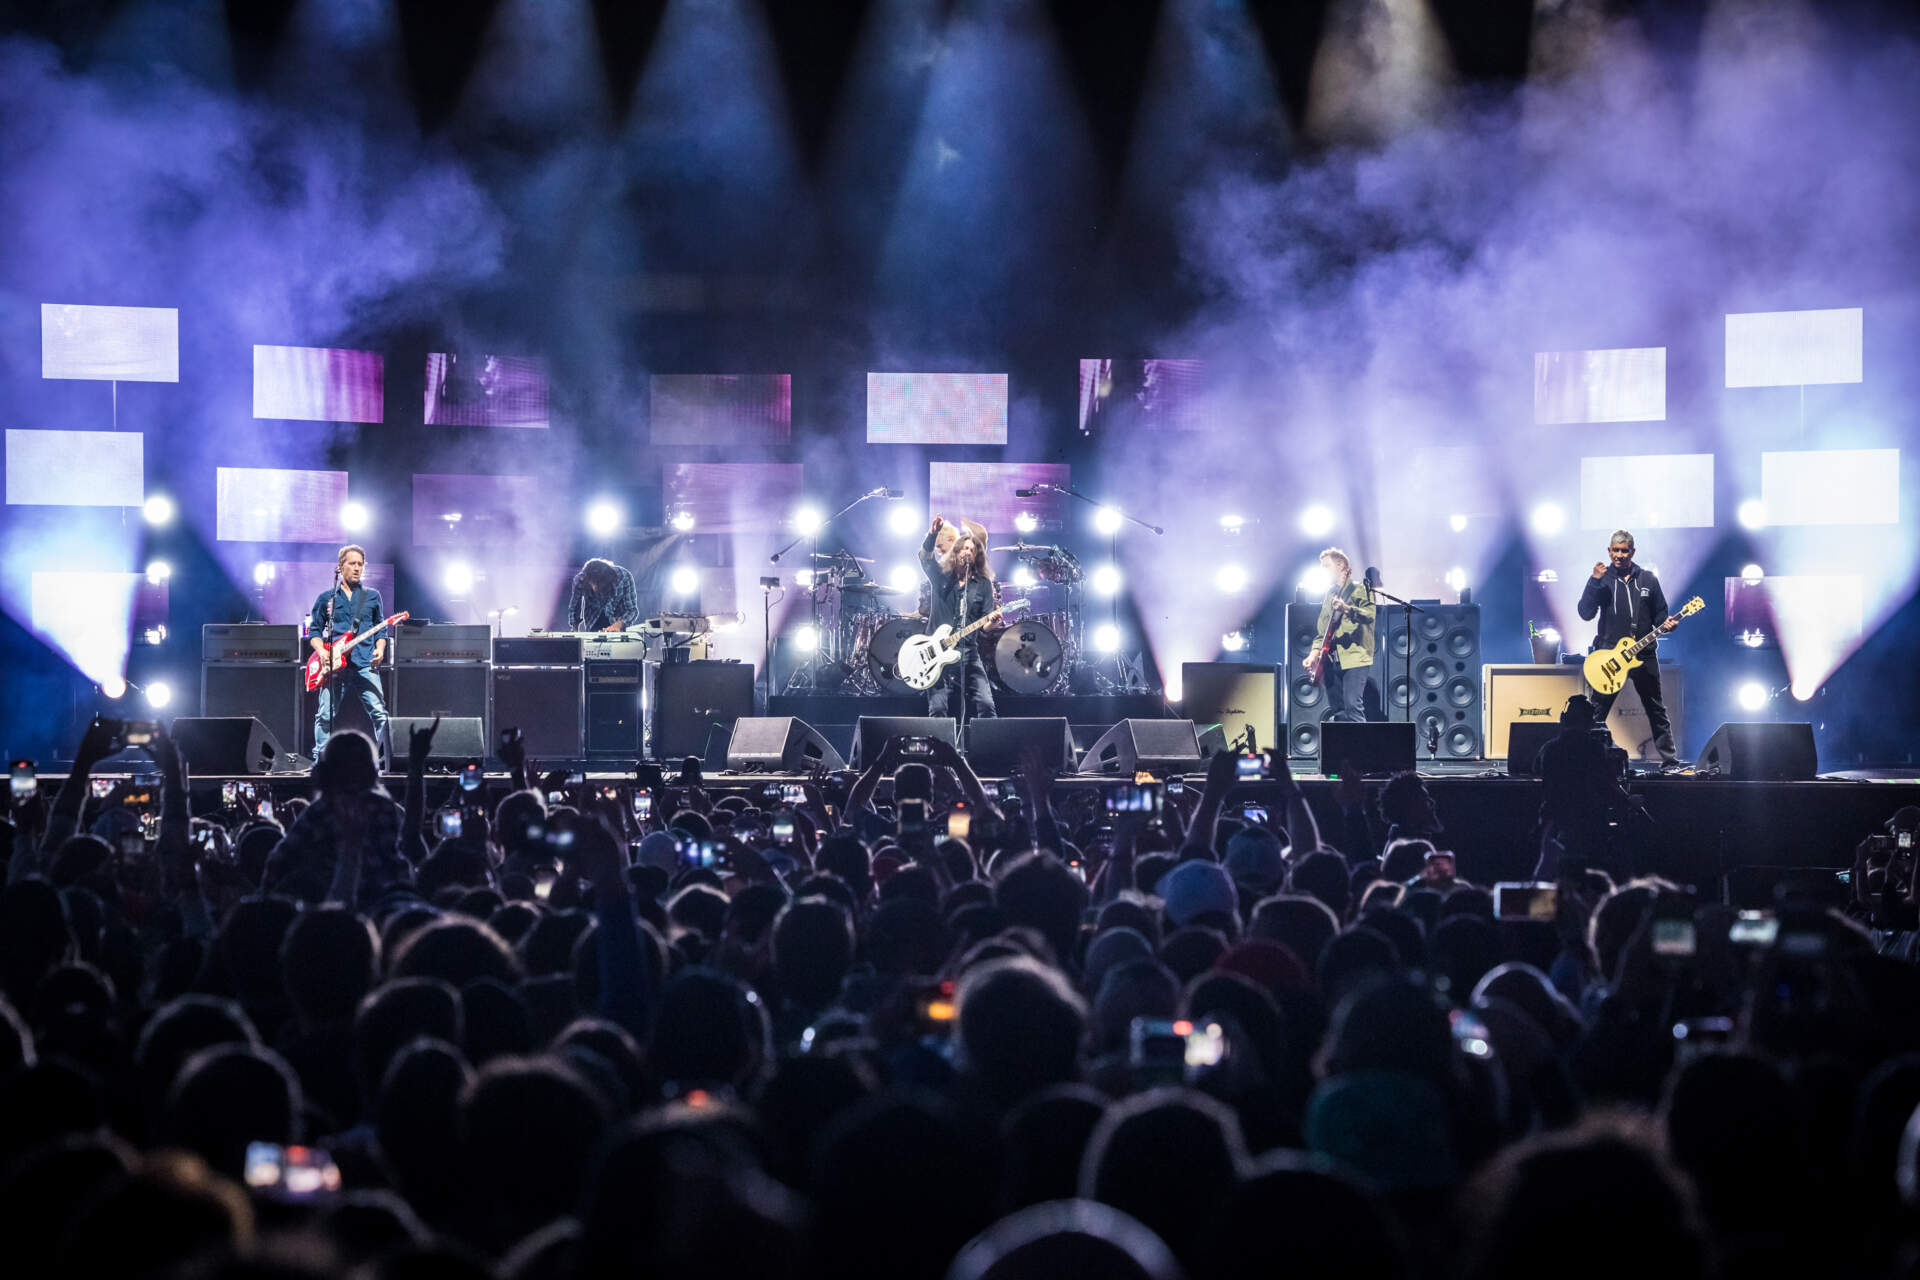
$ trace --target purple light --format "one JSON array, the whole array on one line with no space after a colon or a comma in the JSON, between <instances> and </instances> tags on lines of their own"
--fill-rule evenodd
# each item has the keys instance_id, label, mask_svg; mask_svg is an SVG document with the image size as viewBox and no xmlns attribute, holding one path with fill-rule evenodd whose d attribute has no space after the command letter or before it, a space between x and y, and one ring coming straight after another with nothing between
<instances>
[{"instance_id":1,"label":"purple light","mask_svg":"<svg viewBox=\"0 0 1920 1280\"><path fill-rule=\"evenodd\" d=\"M254 418L342 422L379 423L383 421L383 357L377 352L327 348L254 345Z\"/></svg>"},{"instance_id":2,"label":"purple light","mask_svg":"<svg viewBox=\"0 0 1920 1280\"><path fill-rule=\"evenodd\" d=\"M1084 435L1134 422L1155 430L1204 430L1213 425L1206 401L1209 389L1206 361L1187 359L1082 359L1079 363L1079 429Z\"/></svg>"},{"instance_id":3,"label":"purple light","mask_svg":"<svg viewBox=\"0 0 1920 1280\"><path fill-rule=\"evenodd\" d=\"M1024 511L1036 517L1036 532L1057 531L1065 528L1070 497L1044 491L1026 499L1016 496L1016 491L1042 483L1066 487L1069 483L1069 467L1061 463L971 463L931 462L929 470L930 509L952 519L971 519L983 524L991 535L1017 532L1015 517Z\"/></svg>"},{"instance_id":4,"label":"purple light","mask_svg":"<svg viewBox=\"0 0 1920 1280\"><path fill-rule=\"evenodd\" d=\"M1007 441L1008 374L1000 373L929 373L869 372L867 376L867 441L871 443L1006 445Z\"/></svg>"},{"instance_id":5,"label":"purple light","mask_svg":"<svg viewBox=\"0 0 1920 1280\"><path fill-rule=\"evenodd\" d=\"M319 471L220 467L216 475L216 538L221 541L336 542L346 540L340 517L348 498L348 474L343 471Z\"/></svg>"},{"instance_id":6,"label":"purple light","mask_svg":"<svg viewBox=\"0 0 1920 1280\"><path fill-rule=\"evenodd\" d=\"M791 374L656 374L650 380L650 438L654 445L706 445L743 446L787 444L791 436Z\"/></svg>"},{"instance_id":7,"label":"purple light","mask_svg":"<svg viewBox=\"0 0 1920 1280\"><path fill-rule=\"evenodd\" d=\"M549 531L542 514L546 507L538 477L517 475L414 474L412 537L415 546L466 546L508 543Z\"/></svg>"},{"instance_id":8,"label":"purple light","mask_svg":"<svg viewBox=\"0 0 1920 1280\"><path fill-rule=\"evenodd\" d=\"M545 360L489 354L473 355L433 352L426 359L424 421L428 425L487 426L542 428L550 426L549 379Z\"/></svg>"},{"instance_id":9,"label":"purple light","mask_svg":"<svg viewBox=\"0 0 1920 1280\"><path fill-rule=\"evenodd\" d=\"M684 463L667 467L664 482L666 507L677 512L690 512L700 533L765 533L777 531L799 503L804 482L802 465L782 463Z\"/></svg>"}]
</instances>

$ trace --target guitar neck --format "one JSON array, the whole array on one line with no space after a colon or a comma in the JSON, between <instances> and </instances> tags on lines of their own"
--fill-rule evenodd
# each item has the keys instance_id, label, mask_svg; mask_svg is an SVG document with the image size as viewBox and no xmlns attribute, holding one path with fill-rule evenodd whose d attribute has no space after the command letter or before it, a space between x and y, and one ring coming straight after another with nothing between
<instances>
[{"instance_id":1,"label":"guitar neck","mask_svg":"<svg viewBox=\"0 0 1920 1280\"><path fill-rule=\"evenodd\" d=\"M948 644L957 643L977 630L989 624L997 613L1002 615L1016 611L1025 606L1025 600L1002 606L969 624L964 628L948 637Z\"/></svg>"}]
</instances>

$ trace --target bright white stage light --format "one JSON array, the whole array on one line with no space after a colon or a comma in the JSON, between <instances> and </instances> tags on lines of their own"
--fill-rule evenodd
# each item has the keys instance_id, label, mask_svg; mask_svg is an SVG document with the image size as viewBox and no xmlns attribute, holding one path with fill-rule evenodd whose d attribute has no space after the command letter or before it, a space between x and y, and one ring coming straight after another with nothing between
<instances>
[{"instance_id":1,"label":"bright white stage light","mask_svg":"<svg viewBox=\"0 0 1920 1280\"><path fill-rule=\"evenodd\" d=\"M150 646L157 646L165 641L167 634L165 624L157 624L145 629L143 636L144 642Z\"/></svg>"},{"instance_id":2,"label":"bright white stage light","mask_svg":"<svg viewBox=\"0 0 1920 1280\"><path fill-rule=\"evenodd\" d=\"M888 515L888 527L896 536L909 536L919 531L921 520L921 513L909 503L901 502L891 506Z\"/></svg>"},{"instance_id":3,"label":"bright white stage light","mask_svg":"<svg viewBox=\"0 0 1920 1280\"><path fill-rule=\"evenodd\" d=\"M1464 568L1456 566L1448 571L1444 579L1449 588L1456 592L1463 591L1467 584L1467 576Z\"/></svg>"},{"instance_id":4,"label":"bright white stage light","mask_svg":"<svg viewBox=\"0 0 1920 1280\"><path fill-rule=\"evenodd\" d=\"M1244 516L1229 513L1219 517L1219 525L1224 532L1231 534L1237 534L1242 531L1246 522Z\"/></svg>"},{"instance_id":5,"label":"bright white stage light","mask_svg":"<svg viewBox=\"0 0 1920 1280\"><path fill-rule=\"evenodd\" d=\"M685 533L692 532L696 526L696 518L692 511L683 509L673 514L670 521L671 527L678 532Z\"/></svg>"},{"instance_id":6,"label":"bright white stage light","mask_svg":"<svg viewBox=\"0 0 1920 1280\"><path fill-rule=\"evenodd\" d=\"M1550 569L1543 569L1537 573L1535 579L1537 583L1542 585L1555 584L1559 581L1557 571Z\"/></svg>"},{"instance_id":7,"label":"bright white stage light","mask_svg":"<svg viewBox=\"0 0 1920 1280\"><path fill-rule=\"evenodd\" d=\"M1102 564L1093 571L1089 582L1096 593L1103 596L1111 596L1119 592L1122 581L1120 571L1113 564Z\"/></svg>"},{"instance_id":8,"label":"bright white stage light","mask_svg":"<svg viewBox=\"0 0 1920 1280\"><path fill-rule=\"evenodd\" d=\"M1029 512L1022 511L1016 514L1014 520L1016 531L1024 535L1037 531L1039 523L1038 518Z\"/></svg>"},{"instance_id":9,"label":"bright white stage light","mask_svg":"<svg viewBox=\"0 0 1920 1280\"><path fill-rule=\"evenodd\" d=\"M1740 574L1742 582L1749 585L1760 583L1764 578L1764 571L1758 563L1750 563L1743 567Z\"/></svg>"},{"instance_id":10,"label":"bright white stage light","mask_svg":"<svg viewBox=\"0 0 1920 1280\"><path fill-rule=\"evenodd\" d=\"M142 510L145 520L151 525L159 526L167 524L173 519L175 512L175 505L172 499L164 494L156 494L145 499Z\"/></svg>"},{"instance_id":11,"label":"bright white stage light","mask_svg":"<svg viewBox=\"0 0 1920 1280\"><path fill-rule=\"evenodd\" d=\"M918 583L920 575L912 565L897 565L889 573L888 582L891 587L903 592L913 590ZM1016 571L1016 583L1019 577Z\"/></svg>"},{"instance_id":12,"label":"bright white stage light","mask_svg":"<svg viewBox=\"0 0 1920 1280\"><path fill-rule=\"evenodd\" d=\"M340 517L340 522L343 530L350 533L358 533L364 531L369 524L370 516L365 504L350 501L342 506Z\"/></svg>"},{"instance_id":13,"label":"bright white stage light","mask_svg":"<svg viewBox=\"0 0 1920 1280\"><path fill-rule=\"evenodd\" d=\"M699 588L699 576L697 570L691 566L682 565L675 568L670 576L670 588L676 594L682 596L693 595Z\"/></svg>"},{"instance_id":14,"label":"bright white stage light","mask_svg":"<svg viewBox=\"0 0 1920 1280\"><path fill-rule=\"evenodd\" d=\"M1468 518L1465 514L1455 513L1449 517L1449 527L1454 533L1464 532L1468 525Z\"/></svg>"},{"instance_id":15,"label":"bright white stage light","mask_svg":"<svg viewBox=\"0 0 1920 1280\"><path fill-rule=\"evenodd\" d=\"M1014 568L1011 579L1014 586L1024 589L1033 587L1037 582L1037 578L1030 566L1022 562Z\"/></svg>"},{"instance_id":16,"label":"bright white stage light","mask_svg":"<svg viewBox=\"0 0 1920 1280\"><path fill-rule=\"evenodd\" d=\"M109 700L118 700L126 694L128 688L127 683L122 677L114 676L101 681L99 688L102 695Z\"/></svg>"},{"instance_id":17,"label":"bright white stage light","mask_svg":"<svg viewBox=\"0 0 1920 1280\"><path fill-rule=\"evenodd\" d=\"M276 570L273 562L261 561L254 566L253 577L256 586L266 586L275 580Z\"/></svg>"},{"instance_id":18,"label":"bright white stage light","mask_svg":"<svg viewBox=\"0 0 1920 1280\"><path fill-rule=\"evenodd\" d=\"M1735 637L1736 641L1745 647L1752 648L1761 648L1766 642L1766 637L1764 632L1757 628L1753 628L1742 631Z\"/></svg>"},{"instance_id":19,"label":"bright white stage light","mask_svg":"<svg viewBox=\"0 0 1920 1280\"><path fill-rule=\"evenodd\" d=\"M1540 504L1533 509L1530 518L1531 529L1537 534L1544 536L1554 536L1562 532L1565 526L1565 512L1557 503L1548 502Z\"/></svg>"},{"instance_id":20,"label":"bright white stage light","mask_svg":"<svg viewBox=\"0 0 1920 1280\"><path fill-rule=\"evenodd\" d=\"M464 596L473 588L474 576L471 566L463 562L454 562L447 565L443 573L443 584L446 591L453 596Z\"/></svg>"},{"instance_id":21,"label":"bright white stage light","mask_svg":"<svg viewBox=\"0 0 1920 1280\"><path fill-rule=\"evenodd\" d=\"M1103 653L1116 653L1120 646L1120 633L1118 628L1110 623L1098 625L1094 630L1093 638L1096 649Z\"/></svg>"},{"instance_id":22,"label":"bright white stage light","mask_svg":"<svg viewBox=\"0 0 1920 1280\"><path fill-rule=\"evenodd\" d=\"M620 528L623 520L623 514L619 506L608 500L599 500L589 506L586 517L588 529L597 536L610 536Z\"/></svg>"},{"instance_id":23,"label":"bright white stage light","mask_svg":"<svg viewBox=\"0 0 1920 1280\"><path fill-rule=\"evenodd\" d=\"M796 510L793 516L793 524L797 533L803 536L812 536L823 526L825 517L817 507L803 506Z\"/></svg>"},{"instance_id":24,"label":"bright white stage light","mask_svg":"<svg viewBox=\"0 0 1920 1280\"><path fill-rule=\"evenodd\" d=\"M812 588L814 575L811 569L799 569L794 572L794 579L796 586Z\"/></svg>"},{"instance_id":25,"label":"bright white stage light","mask_svg":"<svg viewBox=\"0 0 1920 1280\"><path fill-rule=\"evenodd\" d=\"M1818 682L1797 680L1791 683L1789 691L1791 695L1795 700L1803 702L1808 701L1815 697L1819 690L1820 686Z\"/></svg>"},{"instance_id":26,"label":"bright white stage light","mask_svg":"<svg viewBox=\"0 0 1920 1280\"><path fill-rule=\"evenodd\" d=\"M144 692L145 699L149 707L156 709L164 708L170 704L172 697L172 690L168 683L156 680L148 683L145 687Z\"/></svg>"},{"instance_id":27,"label":"bright white stage light","mask_svg":"<svg viewBox=\"0 0 1920 1280\"><path fill-rule=\"evenodd\" d=\"M169 563L163 560L156 560L149 563L144 574L149 584L158 585L168 580L171 574L171 568Z\"/></svg>"},{"instance_id":28,"label":"bright white stage light","mask_svg":"<svg viewBox=\"0 0 1920 1280\"><path fill-rule=\"evenodd\" d=\"M1247 635L1242 631L1237 630L1223 634L1221 641L1221 647L1224 652L1242 652L1248 647Z\"/></svg>"},{"instance_id":29,"label":"bright white stage light","mask_svg":"<svg viewBox=\"0 0 1920 1280\"><path fill-rule=\"evenodd\" d=\"M1306 508L1300 515L1299 524L1303 533L1310 537L1317 538L1324 537L1332 531L1335 521L1334 513L1327 506L1315 504Z\"/></svg>"},{"instance_id":30,"label":"bright white stage light","mask_svg":"<svg viewBox=\"0 0 1920 1280\"><path fill-rule=\"evenodd\" d=\"M1748 499L1739 503L1736 514L1741 526L1748 529L1758 529L1766 527L1768 520L1767 506L1761 499Z\"/></svg>"},{"instance_id":31,"label":"bright white stage light","mask_svg":"<svg viewBox=\"0 0 1920 1280\"><path fill-rule=\"evenodd\" d=\"M1548 627L1539 630L1539 638L1550 644L1558 645L1563 638L1556 628Z\"/></svg>"},{"instance_id":32,"label":"bright white stage light","mask_svg":"<svg viewBox=\"0 0 1920 1280\"><path fill-rule=\"evenodd\" d=\"M1095 509L1093 520L1094 526L1099 533L1106 535L1113 535L1120 529L1124 518L1122 513L1118 508L1102 506Z\"/></svg>"},{"instance_id":33,"label":"bright white stage light","mask_svg":"<svg viewBox=\"0 0 1920 1280\"><path fill-rule=\"evenodd\" d=\"M1737 691L1736 700L1742 710L1751 713L1756 713L1765 709L1770 699L1767 687L1759 682L1748 681L1740 685Z\"/></svg>"},{"instance_id":34,"label":"bright white stage light","mask_svg":"<svg viewBox=\"0 0 1920 1280\"><path fill-rule=\"evenodd\" d=\"M819 641L818 634L811 625L798 628L793 635L796 647L801 653L812 653L817 649Z\"/></svg>"},{"instance_id":35,"label":"bright white stage light","mask_svg":"<svg viewBox=\"0 0 1920 1280\"><path fill-rule=\"evenodd\" d=\"M1248 584L1248 573L1242 566L1235 564L1226 564L1217 569L1215 575L1215 586L1224 593L1236 594L1244 590Z\"/></svg>"},{"instance_id":36,"label":"bright white stage light","mask_svg":"<svg viewBox=\"0 0 1920 1280\"><path fill-rule=\"evenodd\" d=\"M1323 565L1316 564L1305 571L1299 581L1299 585L1309 596L1323 596L1332 586L1332 576L1329 570Z\"/></svg>"}]
</instances>

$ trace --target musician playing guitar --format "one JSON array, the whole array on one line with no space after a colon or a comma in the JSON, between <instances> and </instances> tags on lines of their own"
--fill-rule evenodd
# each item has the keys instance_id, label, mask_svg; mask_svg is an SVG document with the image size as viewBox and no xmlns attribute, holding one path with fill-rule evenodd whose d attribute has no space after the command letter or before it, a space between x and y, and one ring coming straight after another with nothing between
<instances>
[{"instance_id":1,"label":"musician playing guitar","mask_svg":"<svg viewBox=\"0 0 1920 1280\"><path fill-rule=\"evenodd\" d=\"M930 587L929 624L933 629L945 624L959 630L996 610L995 582L986 556L986 529L971 521L955 527L936 514L918 556ZM961 641L963 660L950 665L929 693L929 716L952 716L963 722L979 717L992 717L997 714L991 682L979 646L981 640L977 633ZM944 530L953 530L957 535L943 552L939 549Z\"/></svg>"},{"instance_id":2,"label":"musician playing guitar","mask_svg":"<svg viewBox=\"0 0 1920 1280\"><path fill-rule=\"evenodd\" d=\"M1316 643L1302 665L1326 685L1330 710L1325 719L1357 722L1365 719L1365 695L1375 657L1375 625L1378 609L1368 585L1353 579L1350 560L1343 550L1330 546L1319 555L1319 563L1328 570L1332 580L1316 624Z\"/></svg>"},{"instance_id":3,"label":"musician playing guitar","mask_svg":"<svg viewBox=\"0 0 1920 1280\"><path fill-rule=\"evenodd\" d=\"M336 586L317 597L309 621L309 645L325 666L332 644L351 632L361 635L384 619L381 594L363 583L366 559L364 549L350 544L338 552ZM347 651L341 669L329 672L320 690L314 725L316 760L333 730L335 717L348 696L357 695L371 722L376 743L385 752L387 713L379 671L387 650L387 636L381 633L370 645L358 644Z\"/></svg>"},{"instance_id":4,"label":"musician playing guitar","mask_svg":"<svg viewBox=\"0 0 1920 1280\"><path fill-rule=\"evenodd\" d=\"M1668 632L1678 625L1678 619L1670 616L1668 603L1656 575L1634 562L1635 541L1630 531L1618 530L1610 538L1607 561L1596 564L1576 608L1582 620L1599 619L1593 650L1654 630ZM1655 644L1644 651L1641 661L1627 673L1642 702L1664 769L1678 764L1670 719L1664 705ZM1604 724L1619 691L1608 694L1589 688L1597 724Z\"/></svg>"}]
</instances>

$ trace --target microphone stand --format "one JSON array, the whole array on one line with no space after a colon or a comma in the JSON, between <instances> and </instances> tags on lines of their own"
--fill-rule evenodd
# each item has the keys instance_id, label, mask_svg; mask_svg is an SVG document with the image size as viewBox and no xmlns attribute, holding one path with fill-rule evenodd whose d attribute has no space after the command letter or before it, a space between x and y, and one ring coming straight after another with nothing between
<instances>
[{"instance_id":1,"label":"microphone stand","mask_svg":"<svg viewBox=\"0 0 1920 1280\"><path fill-rule=\"evenodd\" d=\"M828 656L838 661L838 621L833 645L829 647L819 624L822 586L820 580L818 545L819 535L841 518L868 500L887 497L889 491L883 487L861 495L822 521L812 532L796 536L769 557L769 563L777 564L803 540L809 543L809 568L810 621L816 641L814 656L804 669L796 670L788 688L804 680L806 689L818 688L815 676L819 663ZM837 576L833 585L838 588ZM768 685L771 691L771 674Z\"/></svg>"},{"instance_id":2,"label":"microphone stand","mask_svg":"<svg viewBox=\"0 0 1920 1280\"><path fill-rule=\"evenodd\" d=\"M1125 520L1157 535L1164 535L1165 529L1084 494L1071 486L1061 486L1037 481L1027 492L1052 492L1075 499L1095 507L1115 510ZM1116 651L1115 668L1121 675L1121 692L1134 692L1131 669ZM1110 608L1110 620L1117 636L1119 629L1120 592L1115 591ZM1110 560L1117 566L1117 550L1118 528L1110 536ZM1023 492L1016 490L1017 497Z\"/></svg>"},{"instance_id":3,"label":"microphone stand","mask_svg":"<svg viewBox=\"0 0 1920 1280\"><path fill-rule=\"evenodd\" d=\"M1406 650L1404 655L1403 676L1407 693L1404 720L1411 723L1414 695L1411 680L1411 656L1414 644L1412 632L1412 614L1427 612L1413 603L1390 593L1377 585L1369 586L1370 595L1390 602L1401 609L1406 635Z\"/></svg>"}]
</instances>

